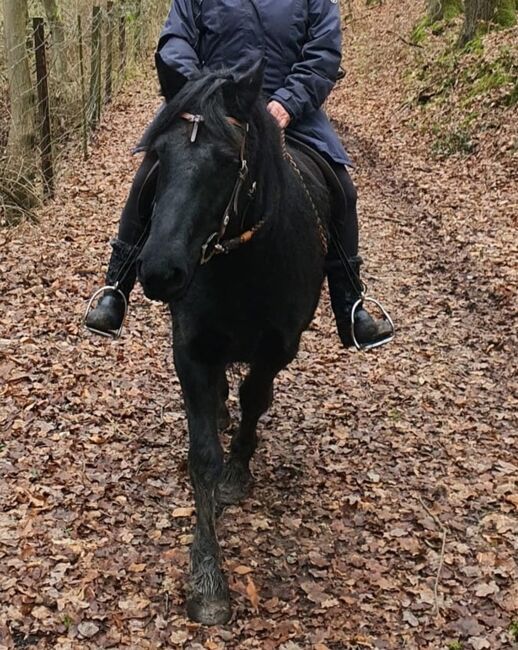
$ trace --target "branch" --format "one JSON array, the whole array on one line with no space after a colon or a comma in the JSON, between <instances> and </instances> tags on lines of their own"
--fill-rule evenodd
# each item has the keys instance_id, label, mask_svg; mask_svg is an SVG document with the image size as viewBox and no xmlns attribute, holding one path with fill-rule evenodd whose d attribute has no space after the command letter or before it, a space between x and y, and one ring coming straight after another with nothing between
<instances>
[{"instance_id":1,"label":"branch","mask_svg":"<svg viewBox=\"0 0 518 650\"><path fill-rule=\"evenodd\" d=\"M439 604L438 591L441 574L444 562L447 534L447 530L435 514L430 511L421 498L419 498L419 502L428 515L432 518L442 531L442 542L438 568L434 585L434 606L433 615L437 615L439 612Z\"/></svg>"},{"instance_id":2,"label":"branch","mask_svg":"<svg viewBox=\"0 0 518 650\"><path fill-rule=\"evenodd\" d=\"M409 41L404 38L399 34L396 32L392 30L386 30L386 33L395 35L397 38L405 44L409 46L421 49L426 49L422 45Z\"/></svg>"}]
</instances>

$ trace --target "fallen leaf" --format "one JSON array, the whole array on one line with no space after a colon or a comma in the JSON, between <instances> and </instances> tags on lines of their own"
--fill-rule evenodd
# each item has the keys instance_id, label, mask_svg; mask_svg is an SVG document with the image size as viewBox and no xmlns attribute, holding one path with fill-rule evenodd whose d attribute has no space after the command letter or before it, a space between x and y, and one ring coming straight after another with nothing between
<instances>
[{"instance_id":1,"label":"fallen leaf","mask_svg":"<svg viewBox=\"0 0 518 650\"><path fill-rule=\"evenodd\" d=\"M499 592L500 591L496 583L494 581L489 583L482 583L477 586L475 593L478 597L485 597Z\"/></svg>"},{"instance_id":2,"label":"fallen leaf","mask_svg":"<svg viewBox=\"0 0 518 650\"><path fill-rule=\"evenodd\" d=\"M78 626L78 631L81 636L85 638L91 638L97 634L101 629L92 621L82 621Z\"/></svg>"},{"instance_id":3,"label":"fallen leaf","mask_svg":"<svg viewBox=\"0 0 518 650\"><path fill-rule=\"evenodd\" d=\"M240 575L246 575L253 572L253 571L254 570L249 567L242 565L238 565L240 566L235 567L233 571L237 574Z\"/></svg>"},{"instance_id":4,"label":"fallen leaf","mask_svg":"<svg viewBox=\"0 0 518 650\"><path fill-rule=\"evenodd\" d=\"M255 584L249 576L247 580L246 592L251 603L253 608L257 611L259 607L259 597L257 589Z\"/></svg>"},{"instance_id":5,"label":"fallen leaf","mask_svg":"<svg viewBox=\"0 0 518 650\"><path fill-rule=\"evenodd\" d=\"M470 637L467 642L471 645L474 650L480 650L489 649L491 648L491 644L485 639L481 637Z\"/></svg>"},{"instance_id":6,"label":"fallen leaf","mask_svg":"<svg viewBox=\"0 0 518 650\"><path fill-rule=\"evenodd\" d=\"M180 507L173 510L172 515L173 518L192 517L195 511L195 507Z\"/></svg>"},{"instance_id":7,"label":"fallen leaf","mask_svg":"<svg viewBox=\"0 0 518 650\"><path fill-rule=\"evenodd\" d=\"M419 621L415 615L409 610L405 610L403 613L403 619L404 621L409 623L412 627L416 627L419 625Z\"/></svg>"}]
</instances>

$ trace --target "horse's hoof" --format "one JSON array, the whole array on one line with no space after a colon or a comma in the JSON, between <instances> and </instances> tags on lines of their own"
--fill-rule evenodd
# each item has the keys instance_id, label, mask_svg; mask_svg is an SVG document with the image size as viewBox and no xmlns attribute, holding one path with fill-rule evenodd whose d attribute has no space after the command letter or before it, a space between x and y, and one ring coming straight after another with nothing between
<instances>
[{"instance_id":1,"label":"horse's hoof","mask_svg":"<svg viewBox=\"0 0 518 650\"><path fill-rule=\"evenodd\" d=\"M249 495L253 481L252 475L248 467L234 460L230 459L225 465L222 477L217 487L216 496L217 503L222 506L233 505L240 503Z\"/></svg>"},{"instance_id":2,"label":"horse's hoof","mask_svg":"<svg viewBox=\"0 0 518 650\"><path fill-rule=\"evenodd\" d=\"M232 614L229 599L215 600L205 600L200 597L195 597L187 601L187 613L189 618L193 621L200 624L210 626L226 624L230 619Z\"/></svg>"}]
</instances>

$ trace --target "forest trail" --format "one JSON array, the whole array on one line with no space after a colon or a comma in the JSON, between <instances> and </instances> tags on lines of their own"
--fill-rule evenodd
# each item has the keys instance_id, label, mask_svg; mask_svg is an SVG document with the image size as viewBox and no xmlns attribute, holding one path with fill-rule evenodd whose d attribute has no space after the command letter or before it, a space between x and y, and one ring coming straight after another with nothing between
<instances>
[{"instance_id":1,"label":"forest trail","mask_svg":"<svg viewBox=\"0 0 518 650\"><path fill-rule=\"evenodd\" d=\"M517 349L512 320L513 211L518 204L512 173L503 163L480 156L435 160L408 122L400 76L413 51L394 36L388 54L381 38L388 30L405 35L416 16L416 9L394 16L383 8L369 13L346 45L348 73L327 106L358 165L354 173L361 197L362 244L370 293L385 300L399 328L395 343L372 354L345 353L340 347L326 298L296 360L278 381L274 406L260 425L261 445L253 465L257 485L243 507L228 508L219 525L226 572L230 578L235 616L227 628L202 629L185 621L183 606L191 528L192 501L186 467L187 436L178 383L172 367L168 316L162 306L149 303L137 289L124 338L114 343L87 335L79 325L87 296L99 282L123 201L138 161L128 155L159 102L150 73L119 96L105 117L88 163L72 158L57 201L40 211L40 224L1 232L0 393L0 648L70 649L127 648L338 650L365 648L426 650L511 648L518 615L516 419L511 360Z\"/></svg>"}]
</instances>

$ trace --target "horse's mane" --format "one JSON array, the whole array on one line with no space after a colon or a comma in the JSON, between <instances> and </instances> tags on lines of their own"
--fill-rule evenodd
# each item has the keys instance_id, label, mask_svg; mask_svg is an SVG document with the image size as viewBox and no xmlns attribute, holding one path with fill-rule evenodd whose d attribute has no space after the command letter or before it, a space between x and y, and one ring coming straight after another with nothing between
<instances>
[{"instance_id":1,"label":"horse's mane","mask_svg":"<svg viewBox=\"0 0 518 650\"><path fill-rule=\"evenodd\" d=\"M245 117L237 105L231 110L225 97L225 92L235 80L232 71L202 72L195 78L188 81L178 93L163 106L145 133L137 150L148 150L158 137L166 132L181 113L188 112L203 115L204 119L203 127L209 129L224 146L231 148L235 153L239 151L243 135L241 131L231 124L227 119L229 115L249 124L246 153L252 179L257 182L257 191L252 218L259 220L266 216L268 221L285 212L286 190L290 185L288 178L289 169L283 156L280 130L267 110L263 99L259 97Z\"/></svg>"}]
</instances>

